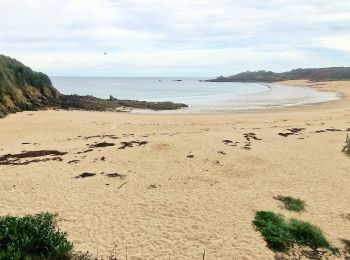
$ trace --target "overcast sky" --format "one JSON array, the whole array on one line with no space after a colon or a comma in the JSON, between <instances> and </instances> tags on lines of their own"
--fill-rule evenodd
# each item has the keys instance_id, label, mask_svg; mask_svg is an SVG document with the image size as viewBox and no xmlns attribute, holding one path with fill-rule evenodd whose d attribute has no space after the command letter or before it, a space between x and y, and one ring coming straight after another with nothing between
<instances>
[{"instance_id":1,"label":"overcast sky","mask_svg":"<svg viewBox=\"0 0 350 260\"><path fill-rule=\"evenodd\" d=\"M36 70L40 70L52 76L58 75L77 76L190 76L209 77L221 75L230 75L242 71L263 69L281 71L303 67L350 66L350 0L117 0L0 0L0 53L14 57Z\"/></svg>"}]
</instances>

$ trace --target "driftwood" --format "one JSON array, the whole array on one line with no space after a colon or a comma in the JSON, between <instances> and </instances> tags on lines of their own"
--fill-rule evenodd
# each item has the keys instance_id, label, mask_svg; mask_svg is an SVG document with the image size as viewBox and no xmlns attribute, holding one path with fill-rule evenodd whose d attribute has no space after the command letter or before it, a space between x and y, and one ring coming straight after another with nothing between
<instances>
[{"instance_id":1,"label":"driftwood","mask_svg":"<svg viewBox=\"0 0 350 260\"><path fill-rule=\"evenodd\" d=\"M342 152L346 152L350 153L350 139L349 135L347 135L346 140L346 144L343 149Z\"/></svg>"},{"instance_id":2,"label":"driftwood","mask_svg":"<svg viewBox=\"0 0 350 260\"><path fill-rule=\"evenodd\" d=\"M124 186L124 185L128 183L129 182L125 182L121 184L118 188L118 190Z\"/></svg>"}]
</instances>

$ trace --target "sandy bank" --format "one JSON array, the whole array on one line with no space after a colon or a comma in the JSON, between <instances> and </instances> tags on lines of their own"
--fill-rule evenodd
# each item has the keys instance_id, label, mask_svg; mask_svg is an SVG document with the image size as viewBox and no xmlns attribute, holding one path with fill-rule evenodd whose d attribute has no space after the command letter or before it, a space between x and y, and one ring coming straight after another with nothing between
<instances>
[{"instance_id":1,"label":"sandy bank","mask_svg":"<svg viewBox=\"0 0 350 260\"><path fill-rule=\"evenodd\" d=\"M45 211L58 212L60 216L59 226L69 233L69 237L80 250L88 250L103 257L117 244L116 250L122 258L127 244L129 259L174 259L201 259L202 252L206 248L206 259L273 259L274 255L266 246L260 234L253 229L252 221L257 210L268 210L309 221L321 228L332 243L339 247L341 238L350 239L350 210L349 206L350 190L350 159L340 152L350 128L350 82L305 83L292 81L284 84L312 86L318 89L342 93L344 98L339 101L270 111L216 115L150 115L71 111L47 111L19 113L0 120L0 156L6 154L19 154L23 151L52 150L68 153L36 157L42 161L30 162L25 165L0 165L0 195L1 201L0 214L20 215ZM288 212L272 197L280 194L298 197L306 201L306 212L301 214ZM301 132L285 137L279 134L289 133L291 128L302 128ZM86 178L74 178L83 173L97 174ZM34 158L23 158L16 162L28 162ZM246 136L253 132L258 140ZM42 160L55 157L61 158L56 160Z\"/></svg>"}]
</instances>

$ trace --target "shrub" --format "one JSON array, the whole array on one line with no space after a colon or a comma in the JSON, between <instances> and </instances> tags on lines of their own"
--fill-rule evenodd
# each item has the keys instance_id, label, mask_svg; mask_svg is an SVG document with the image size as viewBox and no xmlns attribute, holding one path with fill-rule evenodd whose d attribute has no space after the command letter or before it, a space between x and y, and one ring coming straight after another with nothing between
<instances>
[{"instance_id":1,"label":"shrub","mask_svg":"<svg viewBox=\"0 0 350 260\"><path fill-rule=\"evenodd\" d=\"M308 246L314 248L330 248L330 245L319 228L312 225L312 224L294 219L293 219L288 222L280 215L270 212L264 211L260 211L256 213L255 219L253 222L256 228L262 235L267 243L268 247L274 251L285 252L289 250L293 243L300 245Z\"/></svg>"},{"instance_id":2,"label":"shrub","mask_svg":"<svg viewBox=\"0 0 350 260\"><path fill-rule=\"evenodd\" d=\"M330 244L329 243L324 236L321 230L317 227L307 222L302 221L295 219L291 219L290 224L290 229L291 233L295 240L298 245L304 245L309 246L315 248L330 248Z\"/></svg>"},{"instance_id":3,"label":"shrub","mask_svg":"<svg viewBox=\"0 0 350 260\"><path fill-rule=\"evenodd\" d=\"M35 215L29 215L22 217L14 217L10 216L0 217L0 259L9 259L13 260L22 259L73 259L84 259L85 255L73 254L73 244L67 240L67 234L58 230L56 227L56 215L48 213L42 213Z\"/></svg>"},{"instance_id":4,"label":"shrub","mask_svg":"<svg viewBox=\"0 0 350 260\"><path fill-rule=\"evenodd\" d=\"M260 211L256 213L255 219L253 223L256 227L261 233L267 243L269 248L276 251L283 251L281 252L287 251L293 242L289 227L287 223L284 220L282 216L272 212Z\"/></svg>"},{"instance_id":5,"label":"shrub","mask_svg":"<svg viewBox=\"0 0 350 260\"><path fill-rule=\"evenodd\" d=\"M296 199L292 197L287 197L279 195L280 196L274 197L277 200L281 201L286 209L291 211L300 212L305 210L305 202L299 199Z\"/></svg>"}]
</instances>

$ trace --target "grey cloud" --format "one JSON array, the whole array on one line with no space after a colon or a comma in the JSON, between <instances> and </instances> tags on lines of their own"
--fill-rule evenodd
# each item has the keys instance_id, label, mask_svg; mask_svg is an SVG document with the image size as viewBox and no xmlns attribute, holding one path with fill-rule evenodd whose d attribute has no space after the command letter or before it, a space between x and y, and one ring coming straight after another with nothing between
<instances>
[{"instance_id":1,"label":"grey cloud","mask_svg":"<svg viewBox=\"0 0 350 260\"><path fill-rule=\"evenodd\" d=\"M91 64L91 68L101 67L105 60L99 55L106 50L111 53L111 63L105 73L112 74L123 70L122 66L138 68L135 73L157 73L162 66L169 69L165 74L171 73L171 69L188 74L188 67L198 67L190 71L216 74L219 70L253 68L286 68L298 66L315 66L328 63L334 65L334 60L339 65L346 65L350 50L343 44L350 36L350 0L268 0L264 1L254 0L135 0L0 0L0 15L2 19L0 26L0 51L27 61L33 66L54 74L70 70L77 74L92 71L79 63ZM242 59L237 53L245 48L246 59ZM138 64L139 59L144 59L148 66ZM211 59L216 59L214 69Z\"/></svg>"}]
</instances>

